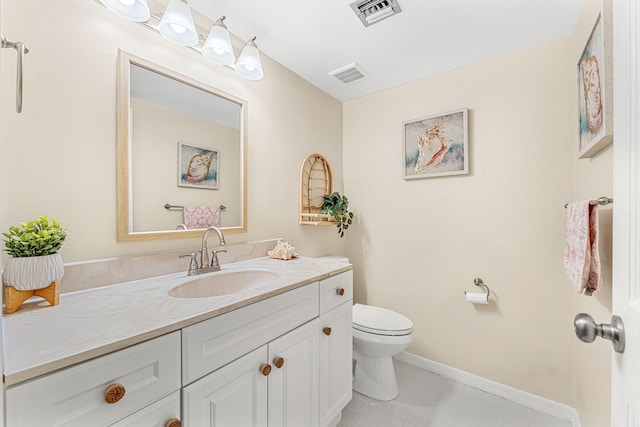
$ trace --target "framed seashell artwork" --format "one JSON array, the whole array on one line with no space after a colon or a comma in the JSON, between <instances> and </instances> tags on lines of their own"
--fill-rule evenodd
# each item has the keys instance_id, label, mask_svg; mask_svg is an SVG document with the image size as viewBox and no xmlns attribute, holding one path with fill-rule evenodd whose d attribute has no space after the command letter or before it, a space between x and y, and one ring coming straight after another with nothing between
<instances>
[{"instance_id":1,"label":"framed seashell artwork","mask_svg":"<svg viewBox=\"0 0 640 427\"><path fill-rule=\"evenodd\" d=\"M217 150L189 145L178 142L178 187L186 187L208 189L218 190L219 186L219 154Z\"/></svg>"},{"instance_id":2,"label":"framed seashell artwork","mask_svg":"<svg viewBox=\"0 0 640 427\"><path fill-rule=\"evenodd\" d=\"M579 122L578 158L591 158L613 141L612 108L612 51L611 10L602 8L599 13L578 62L577 67Z\"/></svg>"},{"instance_id":3,"label":"framed seashell artwork","mask_svg":"<svg viewBox=\"0 0 640 427\"><path fill-rule=\"evenodd\" d=\"M403 127L403 173L404 179L413 179L468 174L469 166L468 133L467 108L404 122Z\"/></svg>"}]
</instances>

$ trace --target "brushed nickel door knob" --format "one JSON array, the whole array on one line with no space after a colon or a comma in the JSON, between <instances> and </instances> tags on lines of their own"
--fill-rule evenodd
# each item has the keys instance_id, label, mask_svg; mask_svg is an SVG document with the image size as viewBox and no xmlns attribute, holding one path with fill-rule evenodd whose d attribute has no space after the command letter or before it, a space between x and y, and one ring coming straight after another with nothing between
<instances>
[{"instance_id":1,"label":"brushed nickel door knob","mask_svg":"<svg viewBox=\"0 0 640 427\"><path fill-rule=\"evenodd\" d=\"M622 320L619 316L612 316L611 320L611 324L596 324L592 317L585 313L581 313L575 316L574 322L575 332L577 337L584 342L591 343L599 336L605 339L612 341L614 352L623 353L625 346L625 341L624 326Z\"/></svg>"}]
</instances>

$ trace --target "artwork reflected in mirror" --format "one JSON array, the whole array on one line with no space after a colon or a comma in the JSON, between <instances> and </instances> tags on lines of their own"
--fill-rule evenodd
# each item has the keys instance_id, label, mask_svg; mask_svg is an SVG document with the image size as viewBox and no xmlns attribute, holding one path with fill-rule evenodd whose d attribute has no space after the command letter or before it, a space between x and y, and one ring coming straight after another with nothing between
<instances>
[{"instance_id":1,"label":"artwork reflected in mirror","mask_svg":"<svg viewBox=\"0 0 640 427\"><path fill-rule=\"evenodd\" d=\"M201 234L201 228L215 224L229 232L246 230L245 167L245 149L246 103L220 91L164 68L120 51L118 118L118 240L132 240L188 237ZM215 223L203 223L201 212L208 212L207 218L213 218ZM198 214L194 221L193 212Z\"/></svg>"},{"instance_id":2,"label":"artwork reflected in mirror","mask_svg":"<svg viewBox=\"0 0 640 427\"><path fill-rule=\"evenodd\" d=\"M207 148L197 147L181 143L178 143L178 187L184 187L210 189L218 190L218 185L219 155L217 151Z\"/></svg>"}]
</instances>

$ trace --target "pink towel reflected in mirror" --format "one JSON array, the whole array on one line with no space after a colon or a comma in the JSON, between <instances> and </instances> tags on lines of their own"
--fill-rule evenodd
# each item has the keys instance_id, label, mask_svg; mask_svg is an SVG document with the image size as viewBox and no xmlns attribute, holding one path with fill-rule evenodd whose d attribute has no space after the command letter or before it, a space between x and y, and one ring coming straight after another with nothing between
<instances>
[{"instance_id":1,"label":"pink towel reflected in mirror","mask_svg":"<svg viewBox=\"0 0 640 427\"><path fill-rule=\"evenodd\" d=\"M210 206L184 206L183 213L183 222L187 229L200 229L212 226L220 227L220 212L218 207Z\"/></svg>"}]
</instances>

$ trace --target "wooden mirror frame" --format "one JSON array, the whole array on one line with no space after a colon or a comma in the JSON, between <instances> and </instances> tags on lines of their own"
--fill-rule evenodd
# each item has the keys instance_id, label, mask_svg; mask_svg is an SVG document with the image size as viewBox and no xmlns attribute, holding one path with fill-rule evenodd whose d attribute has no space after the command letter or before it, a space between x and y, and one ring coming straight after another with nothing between
<instances>
[{"instance_id":1,"label":"wooden mirror frame","mask_svg":"<svg viewBox=\"0 0 640 427\"><path fill-rule=\"evenodd\" d=\"M117 88L117 204L117 242L172 239L201 237L203 229L146 231L136 232L131 229L130 218L131 199L130 184L130 171L132 166L130 155L131 142L130 104L130 67L132 63L136 65L202 90L240 105L242 122L240 127L241 147L241 184L242 194L240 198L241 202L241 222L240 226L220 227L226 233L239 233L247 231L247 122L248 113L246 101L146 60L118 49Z\"/></svg>"}]
</instances>

